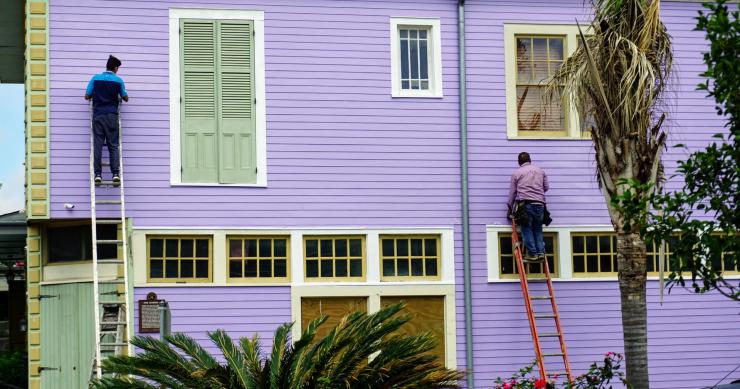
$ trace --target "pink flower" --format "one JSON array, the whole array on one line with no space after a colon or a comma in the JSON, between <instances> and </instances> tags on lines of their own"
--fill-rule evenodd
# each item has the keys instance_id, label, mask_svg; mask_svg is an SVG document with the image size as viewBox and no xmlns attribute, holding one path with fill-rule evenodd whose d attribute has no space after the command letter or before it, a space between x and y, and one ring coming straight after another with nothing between
<instances>
[{"instance_id":1,"label":"pink flower","mask_svg":"<svg viewBox=\"0 0 740 389\"><path fill-rule=\"evenodd\" d=\"M503 389L512 389L512 384L510 383L506 383L503 385Z\"/></svg>"},{"instance_id":2,"label":"pink flower","mask_svg":"<svg viewBox=\"0 0 740 389\"><path fill-rule=\"evenodd\" d=\"M616 354L613 352L609 352L605 354L607 355L606 356L611 358L612 357Z\"/></svg>"},{"instance_id":3,"label":"pink flower","mask_svg":"<svg viewBox=\"0 0 740 389\"><path fill-rule=\"evenodd\" d=\"M534 388L537 389L544 389L547 387L547 383L545 379L538 379L534 384Z\"/></svg>"}]
</instances>

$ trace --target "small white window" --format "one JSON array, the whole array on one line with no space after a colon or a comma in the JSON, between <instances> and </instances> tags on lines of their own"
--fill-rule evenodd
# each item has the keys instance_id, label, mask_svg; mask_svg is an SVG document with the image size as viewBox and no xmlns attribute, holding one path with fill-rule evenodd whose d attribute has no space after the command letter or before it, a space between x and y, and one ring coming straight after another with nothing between
<instances>
[{"instance_id":1,"label":"small white window","mask_svg":"<svg viewBox=\"0 0 740 389\"><path fill-rule=\"evenodd\" d=\"M440 23L438 19L409 18L391 18L391 55L392 97L431 97L438 98L442 97L442 77L441 54Z\"/></svg>"}]
</instances>

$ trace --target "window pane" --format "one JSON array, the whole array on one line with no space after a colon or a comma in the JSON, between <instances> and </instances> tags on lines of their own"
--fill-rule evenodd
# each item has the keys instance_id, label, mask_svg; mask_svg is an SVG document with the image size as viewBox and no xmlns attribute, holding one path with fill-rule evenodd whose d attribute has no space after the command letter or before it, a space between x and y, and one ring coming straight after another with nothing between
<instances>
[{"instance_id":1,"label":"window pane","mask_svg":"<svg viewBox=\"0 0 740 389\"><path fill-rule=\"evenodd\" d=\"M399 257L408 256L408 240L404 239L399 239L396 241L396 245L397 255Z\"/></svg>"},{"instance_id":2,"label":"window pane","mask_svg":"<svg viewBox=\"0 0 740 389\"><path fill-rule=\"evenodd\" d=\"M596 255L587 255L587 272L598 272L598 256Z\"/></svg>"},{"instance_id":3,"label":"window pane","mask_svg":"<svg viewBox=\"0 0 740 389\"><path fill-rule=\"evenodd\" d=\"M174 239L166 239L166 256L169 257L176 257L179 255L178 250L178 240Z\"/></svg>"},{"instance_id":4,"label":"window pane","mask_svg":"<svg viewBox=\"0 0 740 389\"><path fill-rule=\"evenodd\" d=\"M408 276L409 274L409 264L407 259L399 259L397 262L397 275L400 276Z\"/></svg>"},{"instance_id":5,"label":"window pane","mask_svg":"<svg viewBox=\"0 0 740 389\"><path fill-rule=\"evenodd\" d=\"M159 258L163 257L163 240L161 239L151 239L150 242L150 257L154 257Z\"/></svg>"},{"instance_id":6,"label":"window pane","mask_svg":"<svg viewBox=\"0 0 740 389\"><path fill-rule=\"evenodd\" d=\"M199 278L208 278L208 261L206 260L196 260L196 277Z\"/></svg>"},{"instance_id":7,"label":"window pane","mask_svg":"<svg viewBox=\"0 0 740 389\"><path fill-rule=\"evenodd\" d=\"M408 40L400 40L400 49L401 71L401 79L409 79L409 53ZM407 85L404 89L408 89Z\"/></svg>"},{"instance_id":8,"label":"window pane","mask_svg":"<svg viewBox=\"0 0 740 389\"><path fill-rule=\"evenodd\" d=\"M274 256L277 257L286 257L287 245L287 239L275 239L274 242Z\"/></svg>"},{"instance_id":9,"label":"window pane","mask_svg":"<svg viewBox=\"0 0 740 389\"><path fill-rule=\"evenodd\" d=\"M382 255L388 257L394 256L394 240L392 239L383 239L382 242Z\"/></svg>"},{"instance_id":10,"label":"window pane","mask_svg":"<svg viewBox=\"0 0 740 389\"><path fill-rule=\"evenodd\" d=\"M350 256L354 257L358 257L362 256L362 241L359 239L351 239L350 242Z\"/></svg>"},{"instance_id":11,"label":"window pane","mask_svg":"<svg viewBox=\"0 0 740 389\"><path fill-rule=\"evenodd\" d=\"M418 50L418 40L410 40L410 57L411 75L411 79L418 79L419 75L419 68L418 63L419 59ZM412 35L414 36L416 31L412 31ZM413 88L413 82L412 84L412 90Z\"/></svg>"},{"instance_id":12,"label":"window pane","mask_svg":"<svg viewBox=\"0 0 740 389\"><path fill-rule=\"evenodd\" d=\"M338 257L346 257L347 255L347 240L343 239L340 239L335 241L335 256Z\"/></svg>"},{"instance_id":13,"label":"window pane","mask_svg":"<svg viewBox=\"0 0 740 389\"><path fill-rule=\"evenodd\" d=\"M383 260L383 275L386 276L394 276L395 274L395 261L391 259L387 259Z\"/></svg>"},{"instance_id":14,"label":"window pane","mask_svg":"<svg viewBox=\"0 0 740 389\"><path fill-rule=\"evenodd\" d=\"M517 62L520 63L530 61L532 58L532 47L531 38L525 37L527 38L516 38L517 48Z\"/></svg>"},{"instance_id":15,"label":"window pane","mask_svg":"<svg viewBox=\"0 0 740 389\"><path fill-rule=\"evenodd\" d=\"M600 271L603 272L612 272L612 259L611 255L601 255L600 258Z\"/></svg>"},{"instance_id":16,"label":"window pane","mask_svg":"<svg viewBox=\"0 0 740 389\"><path fill-rule=\"evenodd\" d=\"M250 259L245 261L245 277L257 277L257 260Z\"/></svg>"},{"instance_id":17,"label":"window pane","mask_svg":"<svg viewBox=\"0 0 740 389\"><path fill-rule=\"evenodd\" d=\"M564 49L563 44L564 38L549 38L549 59L552 61L562 61L564 58Z\"/></svg>"},{"instance_id":18,"label":"window pane","mask_svg":"<svg viewBox=\"0 0 740 389\"><path fill-rule=\"evenodd\" d=\"M423 276L424 274L424 267L423 269L424 264L422 258L417 258L419 259L412 259L411 262L411 275L414 276Z\"/></svg>"},{"instance_id":19,"label":"window pane","mask_svg":"<svg viewBox=\"0 0 740 389\"><path fill-rule=\"evenodd\" d=\"M572 251L575 253L583 253L584 251L584 238L581 236L573 236L572 239Z\"/></svg>"},{"instance_id":20,"label":"window pane","mask_svg":"<svg viewBox=\"0 0 740 389\"><path fill-rule=\"evenodd\" d=\"M499 245L502 256L503 255L507 254L512 256L513 252L511 238L510 236L506 235L502 235L499 239Z\"/></svg>"},{"instance_id":21,"label":"window pane","mask_svg":"<svg viewBox=\"0 0 740 389\"><path fill-rule=\"evenodd\" d=\"M532 74L532 80L531 82L543 84L543 85L548 81L549 77L549 65L547 61L534 61L532 64L533 73Z\"/></svg>"},{"instance_id":22,"label":"window pane","mask_svg":"<svg viewBox=\"0 0 740 389\"><path fill-rule=\"evenodd\" d=\"M586 252L589 253L595 253L598 251L597 244L597 237L595 236L587 236L585 237L586 243Z\"/></svg>"},{"instance_id":23,"label":"window pane","mask_svg":"<svg viewBox=\"0 0 740 389\"><path fill-rule=\"evenodd\" d=\"M165 270L166 278L177 278L178 276L178 261L176 260L166 260L165 263L166 268Z\"/></svg>"},{"instance_id":24,"label":"window pane","mask_svg":"<svg viewBox=\"0 0 740 389\"><path fill-rule=\"evenodd\" d=\"M346 277L348 273L347 264L347 260L345 259L336 259L334 265L335 263L335 277Z\"/></svg>"},{"instance_id":25,"label":"window pane","mask_svg":"<svg viewBox=\"0 0 740 389\"><path fill-rule=\"evenodd\" d=\"M422 39L427 39L427 30L419 30L419 38Z\"/></svg>"},{"instance_id":26,"label":"window pane","mask_svg":"<svg viewBox=\"0 0 740 389\"><path fill-rule=\"evenodd\" d=\"M151 260L150 263L150 278L163 278L163 261L161 260Z\"/></svg>"},{"instance_id":27,"label":"window pane","mask_svg":"<svg viewBox=\"0 0 740 389\"><path fill-rule=\"evenodd\" d=\"M501 258L501 262L502 274L515 274L515 269L513 257L509 256L505 256Z\"/></svg>"},{"instance_id":28,"label":"window pane","mask_svg":"<svg viewBox=\"0 0 740 389\"><path fill-rule=\"evenodd\" d=\"M437 267L437 262L436 258L428 258L425 260L425 264L426 276L437 276L438 272Z\"/></svg>"},{"instance_id":29,"label":"window pane","mask_svg":"<svg viewBox=\"0 0 740 389\"><path fill-rule=\"evenodd\" d=\"M420 48L419 46L420 56L420 79L428 79L428 56L427 41L424 40L419 42Z\"/></svg>"},{"instance_id":30,"label":"window pane","mask_svg":"<svg viewBox=\"0 0 740 389\"><path fill-rule=\"evenodd\" d=\"M533 38L533 50L532 52L533 56L533 60L538 61L542 61L547 60L547 38Z\"/></svg>"},{"instance_id":31,"label":"window pane","mask_svg":"<svg viewBox=\"0 0 740 389\"><path fill-rule=\"evenodd\" d=\"M259 256L262 257L271 257L272 255L272 240L270 239L260 239L259 242Z\"/></svg>"},{"instance_id":32,"label":"window pane","mask_svg":"<svg viewBox=\"0 0 740 389\"><path fill-rule=\"evenodd\" d=\"M332 243L334 242L331 240L322 240L320 241L321 251L321 257L331 257L333 254Z\"/></svg>"},{"instance_id":33,"label":"window pane","mask_svg":"<svg viewBox=\"0 0 740 389\"><path fill-rule=\"evenodd\" d=\"M229 276L232 277L242 277L242 261L240 260L230 260L229 263Z\"/></svg>"},{"instance_id":34,"label":"window pane","mask_svg":"<svg viewBox=\"0 0 740 389\"><path fill-rule=\"evenodd\" d=\"M402 38L408 38L408 30L406 29L400 29L399 31L401 39Z\"/></svg>"},{"instance_id":35,"label":"window pane","mask_svg":"<svg viewBox=\"0 0 740 389\"><path fill-rule=\"evenodd\" d=\"M426 256L436 256L437 254L437 240L435 239L425 239L425 250L424 252Z\"/></svg>"},{"instance_id":36,"label":"window pane","mask_svg":"<svg viewBox=\"0 0 740 389\"><path fill-rule=\"evenodd\" d=\"M417 30L413 29L414 30L409 30L409 38L415 38L413 39L417 38Z\"/></svg>"},{"instance_id":37,"label":"window pane","mask_svg":"<svg viewBox=\"0 0 740 389\"><path fill-rule=\"evenodd\" d=\"M238 239L234 239L229 241L229 256L234 257L242 257L242 251L243 241Z\"/></svg>"},{"instance_id":38,"label":"window pane","mask_svg":"<svg viewBox=\"0 0 740 389\"><path fill-rule=\"evenodd\" d=\"M193 278L193 261L191 260L183 260L181 261L180 262L180 277L183 278Z\"/></svg>"},{"instance_id":39,"label":"window pane","mask_svg":"<svg viewBox=\"0 0 740 389\"><path fill-rule=\"evenodd\" d=\"M307 277L318 277L318 261L316 260L309 260L307 261L306 262L306 273Z\"/></svg>"},{"instance_id":40,"label":"window pane","mask_svg":"<svg viewBox=\"0 0 740 389\"><path fill-rule=\"evenodd\" d=\"M611 245L610 246L611 241L611 237L606 235L602 235L604 236L599 236L599 248L601 253L608 253L612 252Z\"/></svg>"},{"instance_id":41,"label":"window pane","mask_svg":"<svg viewBox=\"0 0 740 389\"><path fill-rule=\"evenodd\" d=\"M353 277L361 277L362 275L362 261L358 259L354 259L350 260L350 276Z\"/></svg>"},{"instance_id":42,"label":"window pane","mask_svg":"<svg viewBox=\"0 0 740 389\"><path fill-rule=\"evenodd\" d=\"M333 267L332 265L333 261L331 260L321 260L321 277L332 277L333 275Z\"/></svg>"},{"instance_id":43,"label":"window pane","mask_svg":"<svg viewBox=\"0 0 740 389\"><path fill-rule=\"evenodd\" d=\"M582 255L575 255L574 254L573 259L574 272L585 272L585 257Z\"/></svg>"},{"instance_id":44,"label":"window pane","mask_svg":"<svg viewBox=\"0 0 740 389\"><path fill-rule=\"evenodd\" d=\"M318 240L310 239L312 240L306 240L306 256L311 258L318 257Z\"/></svg>"},{"instance_id":45,"label":"window pane","mask_svg":"<svg viewBox=\"0 0 740 389\"><path fill-rule=\"evenodd\" d=\"M253 257L251 258L257 257L257 240L253 239L248 239L250 240L245 240L244 244L245 246L245 257Z\"/></svg>"},{"instance_id":46,"label":"window pane","mask_svg":"<svg viewBox=\"0 0 740 389\"><path fill-rule=\"evenodd\" d=\"M287 260L285 259L276 259L274 262L274 276L277 277L286 277L287 275Z\"/></svg>"},{"instance_id":47,"label":"window pane","mask_svg":"<svg viewBox=\"0 0 740 389\"><path fill-rule=\"evenodd\" d=\"M423 255L422 244L422 239L411 239L411 255L414 256L421 256Z\"/></svg>"},{"instance_id":48,"label":"window pane","mask_svg":"<svg viewBox=\"0 0 740 389\"><path fill-rule=\"evenodd\" d=\"M183 258L192 258L193 256L193 244L194 244L193 240L189 239L185 239L180 241L180 257Z\"/></svg>"},{"instance_id":49,"label":"window pane","mask_svg":"<svg viewBox=\"0 0 740 389\"><path fill-rule=\"evenodd\" d=\"M270 260L260 260L259 263L259 276L262 277L272 277L272 261Z\"/></svg>"},{"instance_id":50,"label":"window pane","mask_svg":"<svg viewBox=\"0 0 740 389\"><path fill-rule=\"evenodd\" d=\"M209 244L208 240L204 239L198 239L196 242L196 257L203 258L207 258L209 253L208 254L209 249L208 244Z\"/></svg>"},{"instance_id":51,"label":"window pane","mask_svg":"<svg viewBox=\"0 0 740 389\"><path fill-rule=\"evenodd\" d=\"M410 89L410 83L407 79L407 81L402 81L402 89Z\"/></svg>"}]
</instances>

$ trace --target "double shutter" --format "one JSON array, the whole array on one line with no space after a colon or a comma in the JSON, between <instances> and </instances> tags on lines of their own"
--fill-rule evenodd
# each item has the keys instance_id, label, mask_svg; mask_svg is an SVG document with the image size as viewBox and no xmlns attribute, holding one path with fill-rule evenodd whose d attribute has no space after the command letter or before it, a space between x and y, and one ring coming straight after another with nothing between
<instances>
[{"instance_id":1,"label":"double shutter","mask_svg":"<svg viewBox=\"0 0 740 389\"><path fill-rule=\"evenodd\" d=\"M188 183L253 183L256 179L256 129L255 112L253 22L249 21L182 20L180 25L181 73L181 125L182 181Z\"/></svg>"}]
</instances>

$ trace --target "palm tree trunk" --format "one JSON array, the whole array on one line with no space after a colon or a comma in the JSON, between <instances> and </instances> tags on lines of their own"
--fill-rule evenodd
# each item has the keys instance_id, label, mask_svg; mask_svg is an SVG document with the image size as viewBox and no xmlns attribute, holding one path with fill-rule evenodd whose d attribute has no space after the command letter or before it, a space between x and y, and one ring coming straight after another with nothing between
<instances>
[{"instance_id":1,"label":"palm tree trunk","mask_svg":"<svg viewBox=\"0 0 740 389\"><path fill-rule=\"evenodd\" d=\"M620 231L617 235L617 258L619 270L619 280L621 299L622 323L624 338L627 381L636 389L649 389L647 350L647 318L646 295L646 248L645 243L638 233Z\"/></svg>"}]
</instances>

